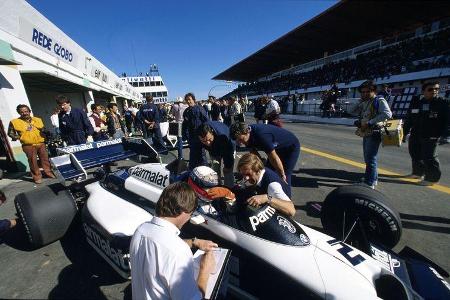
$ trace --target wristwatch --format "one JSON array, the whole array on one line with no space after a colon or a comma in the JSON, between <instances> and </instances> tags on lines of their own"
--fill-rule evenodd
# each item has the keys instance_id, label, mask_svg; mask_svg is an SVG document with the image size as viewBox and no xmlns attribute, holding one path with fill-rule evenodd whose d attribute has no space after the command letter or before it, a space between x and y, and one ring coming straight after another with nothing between
<instances>
[{"instance_id":1,"label":"wristwatch","mask_svg":"<svg viewBox=\"0 0 450 300\"><path fill-rule=\"evenodd\" d=\"M271 205L272 201L272 196L268 195L267 196L268 200L268 204Z\"/></svg>"}]
</instances>

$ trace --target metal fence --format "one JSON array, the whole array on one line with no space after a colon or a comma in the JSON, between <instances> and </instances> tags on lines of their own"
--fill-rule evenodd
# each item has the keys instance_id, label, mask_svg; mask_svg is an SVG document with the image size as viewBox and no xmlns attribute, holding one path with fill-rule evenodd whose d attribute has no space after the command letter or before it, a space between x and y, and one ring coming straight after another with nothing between
<instances>
[{"instance_id":1,"label":"metal fence","mask_svg":"<svg viewBox=\"0 0 450 300\"><path fill-rule=\"evenodd\" d=\"M280 106L281 110L281 114L305 115L310 116L322 116L337 117L337 118L349 116L349 110L351 110L355 104L354 102L346 101L339 101L335 106L335 111L325 111L322 109L320 107L322 103L321 101L315 101L311 103L298 103L296 107L290 102L286 107ZM248 105L248 112L254 112L254 105Z\"/></svg>"}]
</instances>

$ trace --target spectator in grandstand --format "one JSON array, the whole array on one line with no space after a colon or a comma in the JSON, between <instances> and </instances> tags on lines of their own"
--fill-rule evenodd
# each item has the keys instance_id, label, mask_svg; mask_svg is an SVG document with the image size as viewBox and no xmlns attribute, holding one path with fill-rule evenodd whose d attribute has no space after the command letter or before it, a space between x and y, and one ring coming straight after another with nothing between
<instances>
[{"instance_id":1,"label":"spectator in grandstand","mask_svg":"<svg viewBox=\"0 0 450 300\"><path fill-rule=\"evenodd\" d=\"M196 167L206 164L206 154L198 138L197 133L198 128L203 124L209 120L204 110L201 106L196 104L195 94L191 93L187 93L184 97L186 104L187 102L188 108L184 112L183 117L184 121L182 126L183 130L183 136L187 138L189 142L190 151L189 152L189 169L192 170Z\"/></svg>"},{"instance_id":2,"label":"spectator in grandstand","mask_svg":"<svg viewBox=\"0 0 450 300\"><path fill-rule=\"evenodd\" d=\"M92 142L93 140L92 136L94 132L93 128L87 117L86 113L80 109L71 107L71 102L66 96L60 95L56 97L56 102L60 109L59 118L59 126L61 134L61 137L67 145L72 145L83 144L87 142Z\"/></svg>"},{"instance_id":3,"label":"spectator in grandstand","mask_svg":"<svg viewBox=\"0 0 450 300\"><path fill-rule=\"evenodd\" d=\"M376 95L376 86L373 81L368 80L362 83L358 88L361 95L361 100L351 113L358 116L358 120L354 124L358 127L356 134L363 137L363 146L364 160L366 164L365 174L362 180L364 184L374 189L378 182L377 161L377 157L379 146L381 142L380 129L383 123L384 122L392 117L392 113L385 99Z\"/></svg>"},{"instance_id":4,"label":"spectator in grandstand","mask_svg":"<svg viewBox=\"0 0 450 300\"><path fill-rule=\"evenodd\" d=\"M107 125L105 121L104 122L100 115L101 109L101 105L95 103L91 105L91 115L89 116L89 120L94 130L93 136L93 140L96 141L104 140L108 139L108 137L106 133L107 129Z\"/></svg>"},{"instance_id":5,"label":"spectator in grandstand","mask_svg":"<svg viewBox=\"0 0 450 300\"><path fill-rule=\"evenodd\" d=\"M165 144L163 142L159 124L160 120L159 111L158 107L153 103L153 96L147 96L146 101L147 103L141 106L140 110L140 115L144 138L152 137L153 141L156 141L163 145Z\"/></svg>"},{"instance_id":6,"label":"spectator in grandstand","mask_svg":"<svg viewBox=\"0 0 450 300\"><path fill-rule=\"evenodd\" d=\"M16 109L16 110L20 117L12 120L10 122L8 130L8 136L14 141L19 140L22 145L22 149L28 160L30 170L33 180L36 184L42 183L42 175L38 163L38 157L46 176L50 178L55 178L55 176L51 170L47 150L44 143L44 138L41 131L45 128L42 119L31 115L31 110L26 104L19 104Z\"/></svg>"},{"instance_id":7,"label":"spectator in grandstand","mask_svg":"<svg viewBox=\"0 0 450 300\"><path fill-rule=\"evenodd\" d=\"M300 152L300 143L296 136L288 130L267 124L258 124L248 125L245 123L235 123L230 129L230 137L237 142L240 147L244 146L254 149L252 150L255 154L259 150L263 151L267 154L268 160L267 166L279 174L280 177L291 186L291 177L296 164L299 158Z\"/></svg>"},{"instance_id":8,"label":"spectator in grandstand","mask_svg":"<svg viewBox=\"0 0 450 300\"><path fill-rule=\"evenodd\" d=\"M234 177L233 173L235 152L235 142L230 137L229 132L230 128L221 122L213 121L209 121L198 127L197 135L204 148L208 151L212 161L212 167L220 177L222 161L223 161L223 166L224 184L231 188L234 186Z\"/></svg>"},{"instance_id":9,"label":"spectator in grandstand","mask_svg":"<svg viewBox=\"0 0 450 300\"><path fill-rule=\"evenodd\" d=\"M218 245L209 240L193 239L183 240L179 237L180 231L184 224L189 221L198 204L197 196L191 187L186 182L175 182L164 189L156 205L156 216L150 221L139 226L133 236L130 244L131 282L133 299L201 299L205 296L209 275L214 271L215 261L213 251ZM191 250L194 246L206 252L201 259L197 278L194 277L194 262Z\"/></svg>"},{"instance_id":10,"label":"spectator in grandstand","mask_svg":"<svg viewBox=\"0 0 450 300\"><path fill-rule=\"evenodd\" d=\"M108 113L106 114L107 120L106 118L107 130L109 136L115 139L120 138L126 136L126 128L124 120L121 117L118 111L118 107L116 103L109 103L107 107L108 107Z\"/></svg>"},{"instance_id":11,"label":"spectator in grandstand","mask_svg":"<svg viewBox=\"0 0 450 300\"><path fill-rule=\"evenodd\" d=\"M239 172L243 177L244 184L247 186L256 186L256 190L257 194L247 199L247 203L252 206L258 207L267 204L275 209L282 214L293 217L296 211L294 206L290 198L291 194L290 188L280 176L269 168L265 168L260 158L256 155L252 153L245 153L240 159L237 166Z\"/></svg>"},{"instance_id":12,"label":"spectator in grandstand","mask_svg":"<svg viewBox=\"0 0 450 300\"><path fill-rule=\"evenodd\" d=\"M263 118L268 120L268 123L275 126L279 127L283 127L282 126L281 120L279 115L280 113L280 107L277 101L275 101L273 97L262 97L263 101L266 105L265 113L264 114Z\"/></svg>"},{"instance_id":13,"label":"spectator in grandstand","mask_svg":"<svg viewBox=\"0 0 450 300\"><path fill-rule=\"evenodd\" d=\"M325 64L321 67L309 71L286 75L269 80L239 86L233 93L239 93L253 95L258 95L277 92L322 85L326 85L330 82L342 82L346 83L367 78L388 78L393 75L441 67L448 67L450 64L448 49L448 37L450 29L445 29L423 37L418 37L397 43L381 48L357 54L355 58L342 60Z\"/></svg>"},{"instance_id":14,"label":"spectator in grandstand","mask_svg":"<svg viewBox=\"0 0 450 300\"><path fill-rule=\"evenodd\" d=\"M449 143L449 125L450 119L449 106L449 102L438 96L440 86L438 81L425 82L422 87L423 97L421 98L416 97L412 99L407 115L404 126L404 140L406 140L408 134L410 133L408 148L412 161L412 173L409 177L411 178L424 179L418 183L425 186L433 185L438 182L441 176L440 164L438 159L437 144Z\"/></svg>"}]
</instances>

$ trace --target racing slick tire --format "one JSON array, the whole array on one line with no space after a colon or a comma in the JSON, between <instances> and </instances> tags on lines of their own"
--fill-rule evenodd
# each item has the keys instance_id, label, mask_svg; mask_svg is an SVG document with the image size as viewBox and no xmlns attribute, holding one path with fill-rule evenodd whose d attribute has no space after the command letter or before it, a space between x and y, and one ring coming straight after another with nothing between
<instances>
[{"instance_id":1,"label":"racing slick tire","mask_svg":"<svg viewBox=\"0 0 450 300\"><path fill-rule=\"evenodd\" d=\"M393 247L400 241L402 230L401 220L398 214L388 203L386 196L380 192L361 185L352 185L340 187L332 191L326 198L323 203L321 213L321 221L325 232L338 239L343 240L347 235L355 221L359 216L360 223L355 227L355 234L348 235L348 242L355 242L361 246L365 245L369 242L373 243L377 243L389 248Z\"/></svg>"},{"instance_id":2,"label":"racing slick tire","mask_svg":"<svg viewBox=\"0 0 450 300\"><path fill-rule=\"evenodd\" d=\"M33 191L18 194L15 199L15 206L19 217L23 224L30 243L33 248L38 248L51 243L63 237L71 224L77 212L77 206L70 192L63 186L59 184L54 184L49 186L45 186Z\"/></svg>"}]
</instances>

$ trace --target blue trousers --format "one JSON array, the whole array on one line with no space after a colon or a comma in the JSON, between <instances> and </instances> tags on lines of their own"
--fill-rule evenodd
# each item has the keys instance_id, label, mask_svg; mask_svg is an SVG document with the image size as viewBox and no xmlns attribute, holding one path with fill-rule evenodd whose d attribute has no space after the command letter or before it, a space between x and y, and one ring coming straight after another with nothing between
<instances>
[{"instance_id":1,"label":"blue trousers","mask_svg":"<svg viewBox=\"0 0 450 300\"><path fill-rule=\"evenodd\" d=\"M282 162L286 177L287 182L290 188L291 186L291 178L297 162L299 160L300 154L300 144L298 144L282 149L278 150L278 149L275 150L280 158ZM268 161L267 167L268 167L276 172L277 172L275 168Z\"/></svg>"},{"instance_id":2,"label":"blue trousers","mask_svg":"<svg viewBox=\"0 0 450 300\"><path fill-rule=\"evenodd\" d=\"M381 138L379 134L375 133L370 136L364 137L363 140L363 146L364 160L366 165L365 174L364 179L365 177L365 183L371 186L378 180L377 163L377 156L379 148L381 142Z\"/></svg>"},{"instance_id":3,"label":"blue trousers","mask_svg":"<svg viewBox=\"0 0 450 300\"><path fill-rule=\"evenodd\" d=\"M192 170L196 167L199 166L205 165L207 164L206 155L205 149L202 147L201 143L197 137L194 138L190 138L189 141L189 169Z\"/></svg>"}]
</instances>

